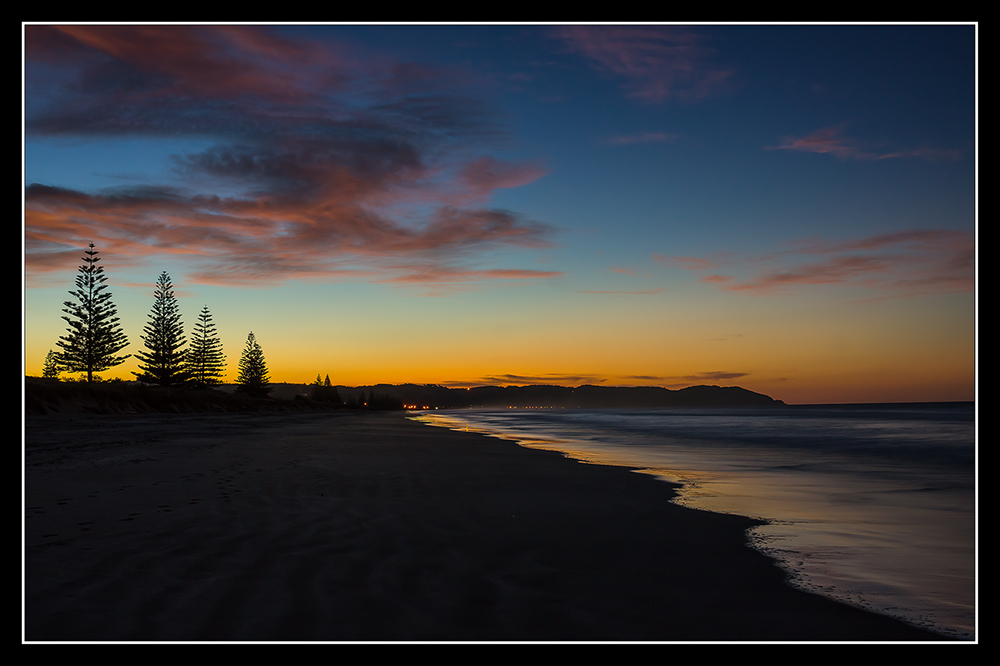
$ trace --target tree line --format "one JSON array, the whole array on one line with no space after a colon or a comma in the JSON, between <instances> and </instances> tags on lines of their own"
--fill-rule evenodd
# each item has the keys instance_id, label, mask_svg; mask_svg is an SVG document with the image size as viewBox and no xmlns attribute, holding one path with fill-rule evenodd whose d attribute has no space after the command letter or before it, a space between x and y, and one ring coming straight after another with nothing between
<instances>
[{"instance_id":1,"label":"tree line","mask_svg":"<svg viewBox=\"0 0 1000 666\"><path fill-rule=\"evenodd\" d=\"M170 276L164 271L157 280L154 292L154 302L142 335L144 349L135 353L140 370L133 373L139 382L161 386L188 386L209 387L221 384L226 366L222 345L207 305L201 310L188 346ZM67 323L67 333L57 340L58 351L49 350L43 371L43 377L58 378L61 372L85 373L87 382L99 381L95 374L116 367L133 355L119 353L130 344L120 323L97 251L91 242L79 267L74 290L69 292L75 300L64 301L63 318ZM251 396L264 397L270 392L269 375L262 349L251 331L239 362L237 389Z\"/></svg>"},{"instance_id":2,"label":"tree line","mask_svg":"<svg viewBox=\"0 0 1000 666\"><path fill-rule=\"evenodd\" d=\"M323 380L318 373L316 379L310 387L309 397L317 402L357 409L384 410L400 410L404 409L403 401L396 396L386 393L378 393L371 389L366 395L365 390L355 391L348 389L346 397L341 396L337 387L332 385L328 373Z\"/></svg>"}]
</instances>

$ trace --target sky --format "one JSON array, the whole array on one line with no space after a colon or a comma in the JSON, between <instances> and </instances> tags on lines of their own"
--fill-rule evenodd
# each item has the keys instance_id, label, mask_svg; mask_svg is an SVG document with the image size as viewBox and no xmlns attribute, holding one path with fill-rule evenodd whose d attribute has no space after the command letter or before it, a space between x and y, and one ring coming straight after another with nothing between
<instances>
[{"instance_id":1,"label":"sky","mask_svg":"<svg viewBox=\"0 0 1000 666\"><path fill-rule=\"evenodd\" d=\"M683 24L325 25L23 24L23 274L24 372L39 376L46 354L67 330L61 311L89 243L96 245L132 354L141 349L158 275L171 276L188 338L202 308L208 307L224 347L231 382L250 332L255 333L274 382L312 382L319 373L342 385L416 382L457 387L493 384L740 386L793 404L973 400L977 390L977 28L976 24L765 25ZM101 376L133 379L134 357Z\"/></svg>"}]
</instances>

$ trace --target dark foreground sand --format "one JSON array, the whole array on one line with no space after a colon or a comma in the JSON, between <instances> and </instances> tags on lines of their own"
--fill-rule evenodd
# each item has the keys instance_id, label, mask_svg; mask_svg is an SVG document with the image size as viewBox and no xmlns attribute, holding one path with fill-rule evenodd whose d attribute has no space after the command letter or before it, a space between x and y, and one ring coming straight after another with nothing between
<instances>
[{"instance_id":1,"label":"dark foreground sand","mask_svg":"<svg viewBox=\"0 0 1000 666\"><path fill-rule=\"evenodd\" d=\"M511 641L944 640L920 629L791 588L775 563L744 545L749 519L696 511L669 504L673 486L627 469L580 464L555 453L523 449L510 442L418 424L397 413L344 413L333 414L44 416L26 419L24 637L28 641L148 640L161 641Z\"/></svg>"}]
</instances>

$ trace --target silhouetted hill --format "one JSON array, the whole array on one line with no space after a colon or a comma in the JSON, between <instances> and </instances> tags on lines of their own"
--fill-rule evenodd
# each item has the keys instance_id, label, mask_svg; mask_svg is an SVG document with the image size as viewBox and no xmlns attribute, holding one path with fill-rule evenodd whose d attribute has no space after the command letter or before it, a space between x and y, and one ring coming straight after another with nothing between
<instances>
[{"instance_id":1,"label":"silhouetted hill","mask_svg":"<svg viewBox=\"0 0 1000 666\"><path fill-rule=\"evenodd\" d=\"M545 385L517 386L484 386L467 389L430 385L404 384L400 385L379 384L359 387L336 386L346 407L358 407L375 397L377 403L370 406L379 409L398 409L400 405L447 409L517 407L586 408L746 407L754 406L784 406L782 401L738 387L697 386L674 390L657 387L607 387L588 385L569 387ZM25 414L68 413L168 413L325 410L340 407L323 405L309 398L312 387L308 384L274 383L269 398L251 398L234 392L235 386L225 385L212 389L152 387L129 382L103 382L91 384L25 377Z\"/></svg>"},{"instance_id":2,"label":"silhouetted hill","mask_svg":"<svg viewBox=\"0 0 1000 666\"><path fill-rule=\"evenodd\" d=\"M357 387L337 386L338 390L345 400L355 393L372 391L397 397L405 404L441 408L547 407L562 408L648 408L693 407L782 406L784 402L738 387L696 386L675 390L658 387L608 387L589 385L570 387L546 385L516 386L484 386L467 389L428 385L405 384L395 385L380 384L375 386Z\"/></svg>"}]
</instances>

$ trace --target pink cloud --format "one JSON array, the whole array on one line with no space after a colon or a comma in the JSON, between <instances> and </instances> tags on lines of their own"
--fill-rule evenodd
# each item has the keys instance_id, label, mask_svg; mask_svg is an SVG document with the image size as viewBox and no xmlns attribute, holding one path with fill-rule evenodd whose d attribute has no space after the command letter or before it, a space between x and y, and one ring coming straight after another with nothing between
<instances>
[{"instance_id":1,"label":"pink cloud","mask_svg":"<svg viewBox=\"0 0 1000 666\"><path fill-rule=\"evenodd\" d=\"M768 150L787 150L825 154L831 154L841 157L858 157L860 153L852 141L841 136L841 127L820 129L809 135L802 137L786 137L779 146L769 146Z\"/></svg>"},{"instance_id":2,"label":"pink cloud","mask_svg":"<svg viewBox=\"0 0 1000 666\"><path fill-rule=\"evenodd\" d=\"M553 33L565 42L570 49L583 55L599 69L625 81L624 88L630 97L651 102L661 102L675 99L690 101L701 99L722 90L729 84L733 72L714 65L712 61L714 50L704 45L705 39L690 30L674 26L582 25L568 25L555 28Z\"/></svg>"},{"instance_id":3,"label":"pink cloud","mask_svg":"<svg viewBox=\"0 0 1000 666\"><path fill-rule=\"evenodd\" d=\"M505 211L442 208L420 227L409 227L350 204L327 202L318 210L302 211L293 205L255 204L234 200L164 200L153 197L94 195L83 197L77 192L33 186L26 191L25 221L26 267L29 272L43 273L49 270L66 270L55 258L65 258L65 245L81 245L92 240L104 250L115 254L120 265L127 265L144 256L166 253L203 261L204 267L192 269L189 279L218 284L276 283L286 279L311 279L377 276L395 262L422 259L438 266L436 275L445 275L446 260L493 246L548 247L544 228ZM543 272L497 270L480 272L480 279L548 276Z\"/></svg>"},{"instance_id":4,"label":"pink cloud","mask_svg":"<svg viewBox=\"0 0 1000 666\"><path fill-rule=\"evenodd\" d=\"M879 155L877 159L884 159L905 158L910 157L929 160L941 160L956 161L962 158L961 150L953 149L945 149L922 148L883 154Z\"/></svg>"},{"instance_id":5,"label":"pink cloud","mask_svg":"<svg viewBox=\"0 0 1000 666\"><path fill-rule=\"evenodd\" d=\"M801 239L790 244L790 248L759 257L743 258L728 256L723 260L710 260L693 257L669 257L653 253L656 261L674 264L686 269L701 272L726 268L726 275L715 272L701 276L698 281L717 285L724 290L751 293L776 293L799 287L804 288L821 285L839 285L865 288L870 291L874 298L911 296L924 294L968 292L975 288L975 239L971 233L945 229L911 229L843 241L831 241L815 238Z\"/></svg>"},{"instance_id":6,"label":"pink cloud","mask_svg":"<svg viewBox=\"0 0 1000 666\"><path fill-rule=\"evenodd\" d=\"M445 284L478 282L490 280L521 280L550 279L559 277L564 274L559 271L545 271L522 269L489 269L465 270L432 266L412 266L405 269L407 273L395 277L387 278L380 281L398 284Z\"/></svg>"},{"instance_id":7,"label":"pink cloud","mask_svg":"<svg viewBox=\"0 0 1000 666\"><path fill-rule=\"evenodd\" d=\"M975 241L972 234L960 231L915 229L836 243L808 238L795 244L795 249L758 259L753 263L773 266L744 279L717 275L703 277L701 281L718 283L725 290L753 293L774 293L788 288L822 285L839 285L865 288L875 297L905 297L928 294L969 292L975 289Z\"/></svg>"},{"instance_id":8,"label":"pink cloud","mask_svg":"<svg viewBox=\"0 0 1000 666\"><path fill-rule=\"evenodd\" d=\"M896 246L906 246L928 250L943 248L958 252L973 249L970 244L971 236L966 232L950 230L920 229L913 229L884 234L848 241L843 241L834 243L821 241L800 241L798 251L816 254L826 254L845 251L879 249Z\"/></svg>"},{"instance_id":9,"label":"pink cloud","mask_svg":"<svg viewBox=\"0 0 1000 666\"><path fill-rule=\"evenodd\" d=\"M488 194L497 189L514 188L529 184L542 177L546 174L546 170L536 163L516 163L503 161L489 156L483 156L470 163L463 164L459 171L459 179L471 190Z\"/></svg>"},{"instance_id":10,"label":"pink cloud","mask_svg":"<svg viewBox=\"0 0 1000 666\"><path fill-rule=\"evenodd\" d=\"M550 228L515 213L486 206L496 189L524 186L545 174L540 164L505 161L474 150L496 135L488 112L445 77L421 65L385 61L356 63L329 45L286 39L264 26L26 26L26 131L30 136L208 138L216 143L199 152L175 156L170 166L187 184L186 189L156 186L91 192L31 183L25 190L26 272L35 277L57 268L56 258L92 241L124 266L149 255L170 253L189 260L191 277L217 284L269 284L291 279L395 278L401 273L391 267L421 264L438 277L496 247L535 248L550 247ZM477 279L509 279L513 273L483 268Z\"/></svg>"},{"instance_id":11,"label":"pink cloud","mask_svg":"<svg viewBox=\"0 0 1000 666\"><path fill-rule=\"evenodd\" d=\"M750 280L731 285L725 288L736 291L747 290L761 290L788 285L806 284L811 285L844 283L856 278L868 278L874 273L888 273L892 264L883 258L875 257L841 256L819 263L802 263L787 269L764 274Z\"/></svg>"},{"instance_id":12,"label":"pink cloud","mask_svg":"<svg viewBox=\"0 0 1000 666\"><path fill-rule=\"evenodd\" d=\"M729 282L735 279L731 276L721 275L709 275L701 278L699 281L703 282L712 283L720 283L718 284Z\"/></svg>"},{"instance_id":13,"label":"pink cloud","mask_svg":"<svg viewBox=\"0 0 1000 666\"><path fill-rule=\"evenodd\" d=\"M947 149L930 149L926 148L888 152L880 152L873 149L860 147L857 140L843 135L843 125L821 129L802 137L785 137L779 146L766 146L766 150L786 150L800 152L808 152L833 155L843 159L878 160L912 157L923 159L937 160L942 159L955 160L961 157L960 151Z\"/></svg>"}]
</instances>

